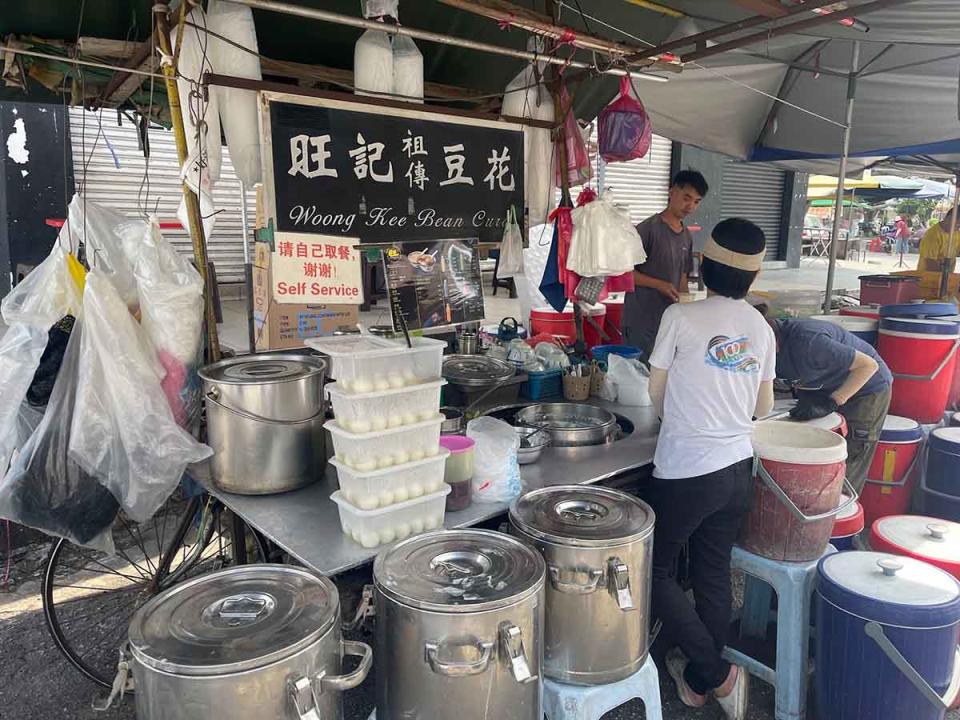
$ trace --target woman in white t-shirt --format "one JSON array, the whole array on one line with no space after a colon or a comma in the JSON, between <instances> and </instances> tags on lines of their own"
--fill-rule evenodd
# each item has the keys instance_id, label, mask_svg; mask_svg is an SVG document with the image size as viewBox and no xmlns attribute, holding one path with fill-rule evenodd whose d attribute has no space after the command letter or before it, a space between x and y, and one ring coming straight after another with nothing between
<instances>
[{"instance_id":1,"label":"woman in white t-shirt","mask_svg":"<svg viewBox=\"0 0 960 720\"><path fill-rule=\"evenodd\" d=\"M743 668L728 663L721 657L731 616L730 560L732 548L750 506L753 482L751 437L754 417L766 415L772 410L776 339L766 321L744 300L761 266L766 242L762 230L747 220L733 217L718 224L704 248L701 272L709 297L700 302L672 305L664 314L651 358L650 392L662 421L655 457L654 477L646 496L656 513L653 564L652 611L662 621L665 637L680 648L667 656L667 665L682 701L690 707L704 706L710 693L715 697L730 720L746 718L749 676ZM677 580L677 563L683 545L688 545L696 608L687 599Z\"/></svg>"}]
</instances>

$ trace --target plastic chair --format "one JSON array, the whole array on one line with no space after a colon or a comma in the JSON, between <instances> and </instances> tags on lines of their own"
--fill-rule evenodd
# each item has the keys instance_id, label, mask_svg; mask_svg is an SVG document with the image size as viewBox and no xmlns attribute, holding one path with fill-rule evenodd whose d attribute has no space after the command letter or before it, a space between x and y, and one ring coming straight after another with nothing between
<instances>
[{"instance_id":1,"label":"plastic chair","mask_svg":"<svg viewBox=\"0 0 960 720\"><path fill-rule=\"evenodd\" d=\"M778 603L776 612L777 630L775 669L729 646L724 651L724 656L728 661L742 666L751 674L775 687L775 720L802 720L805 716L808 680L811 600L817 576L817 565L820 558L807 562L782 562L760 557L735 545L732 555L732 568L742 570L747 575L744 593L744 605L741 615L741 634L764 637L770 615L771 588L777 593ZM829 544L823 556L837 551Z\"/></svg>"},{"instance_id":2,"label":"plastic chair","mask_svg":"<svg viewBox=\"0 0 960 720\"><path fill-rule=\"evenodd\" d=\"M663 720L658 673L652 658L648 655L647 660L637 672L621 681L604 685L584 686L564 684L547 679L543 680L543 714L550 720L599 720L606 713L636 698L643 700L647 720Z\"/></svg>"}]
</instances>

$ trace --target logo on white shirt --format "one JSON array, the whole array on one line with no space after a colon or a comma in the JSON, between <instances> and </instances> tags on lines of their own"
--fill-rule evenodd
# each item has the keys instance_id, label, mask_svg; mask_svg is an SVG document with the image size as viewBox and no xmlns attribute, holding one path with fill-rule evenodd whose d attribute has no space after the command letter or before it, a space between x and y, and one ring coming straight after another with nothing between
<instances>
[{"instance_id":1,"label":"logo on white shirt","mask_svg":"<svg viewBox=\"0 0 960 720\"><path fill-rule=\"evenodd\" d=\"M706 353L706 364L730 372L753 374L760 371L760 360L751 351L749 338L745 335L732 339L726 336L718 335L710 339Z\"/></svg>"}]
</instances>

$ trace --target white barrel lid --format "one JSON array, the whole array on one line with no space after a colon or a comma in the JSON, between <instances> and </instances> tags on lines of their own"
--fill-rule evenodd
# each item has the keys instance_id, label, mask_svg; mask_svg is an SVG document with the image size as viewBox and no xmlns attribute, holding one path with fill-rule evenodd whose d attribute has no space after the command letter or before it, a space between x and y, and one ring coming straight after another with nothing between
<instances>
[{"instance_id":1,"label":"white barrel lid","mask_svg":"<svg viewBox=\"0 0 960 720\"><path fill-rule=\"evenodd\" d=\"M912 515L895 515L881 518L874 523L873 532L891 544L914 555L933 560L960 564L960 524L937 518Z\"/></svg>"},{"instance_id":2,"label":"white barrel lid","mask_svg":"<svg viewBox=\"0 0 960 720\"><path fill-rule=\"evenodd\" d=\"M837 412L833 412L828 415L821 418L805 421L803 424L809 427L819 428L825 430L834 431L838 428L842 427L843 423L843 417Z\"/></svg>"},{"instance_id":3,"label":"white barrel lid","mask_svg":"<svg viewBox=\"0 0 960 720\"><path fill-rule=\"evenodd\" d=\"M880 436L880 441L893 442L916 442L923 438L923 432L920 425L917 421L912 419L894 415L887 415L883 424Z\"/></svg>"},{"instance_id":4,"label":"white barrel lid","mask_svg":"<svg viewBox=\"0 0 960 720\"><path fill-rule=\"evenodd\" d=\"M861 506L856 502L850 503L850 496L845 493L841 493L838 506L842 506L847 505L836 516L837 521L848 519L855 516L861 512Z\"/></svg>"},{"instance_id":5,"label":"white barrel lid","mask_svg":"<svg viewBox=\"0 0 960 720\"><path fill-rule=\"evenodd\" d=\"M846 461L847 451L845 439L837 433L810 426L806 424L780 420L766 420L755 424L752 440L754 451L763 459L786 463L806 465L816 465Z\"/></svg>"},{"instance_id":6,"label":"white barrel lid","mask_svg":"<svg viewBox=\"0 0 960 720\"><path fill-rule=\"evenodd\" d=\"M828 322L840 326L850 332L874 332L878 329L879 323L879 318L872 318L859 315L834 315L818 315L812 316L808 319Z\"/></svg>"},{"instance_id":7,"label":"white barrel lid","mask_svg":"<svg viewBox=\"0 0 960 720\"><path fill-rule=\"evenodd\" d=\"M835 585L866 598L895 605L915 607L927 607L940 606L956 601L960 595L960 585L954 577L934 566L914 558L897 556L879 552L853 551L833 554L821 560L821 572Z\"/></svg>"}]
</instances>

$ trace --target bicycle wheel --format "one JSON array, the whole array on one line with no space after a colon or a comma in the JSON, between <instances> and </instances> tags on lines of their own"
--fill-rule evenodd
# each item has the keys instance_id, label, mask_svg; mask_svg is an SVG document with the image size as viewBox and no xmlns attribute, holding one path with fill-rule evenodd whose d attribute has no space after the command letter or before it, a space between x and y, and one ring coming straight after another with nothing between
<instances>
[{"instance_id":1,"label":"bicycle wheel","mask_svg":"<svg viewBox=\"0 0 960 720\"><path fill-rule=\"evenodd\" d=\"M111 687L116 672L119 648L124 644L130 620L135 612L150 598L177 582L244 562L266 562L269 556L264 539L212 498L204 495L189 500L178 496L172 498L147 523L137 524L119 516L114 526L114 537L117 553L113 557L59 539L51 548L44 577L42 596L47 625L58 647L80 672L103 687ZM237 532L243 533L243 545L233 543Z\"/></svg>"}]
</instances>

